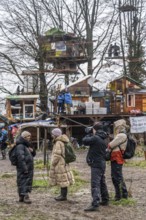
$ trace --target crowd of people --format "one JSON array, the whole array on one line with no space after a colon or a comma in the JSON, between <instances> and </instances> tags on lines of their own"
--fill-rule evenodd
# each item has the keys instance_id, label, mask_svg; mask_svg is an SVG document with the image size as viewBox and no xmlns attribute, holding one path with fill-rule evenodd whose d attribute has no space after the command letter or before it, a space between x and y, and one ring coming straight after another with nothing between
<instances>
[{"instance_id":1,"label":"crowd of people","mask_svg":"<svg viewBox=\"0 0 146 220\"><path fill-rule=\"evenodd\" d=\"M91 187L92 203L83 211L98 211L100 204L105 206L109 204L109 197L108 188L106 182L105 174L106 166L106 158L105 158L107 147L107 133L104 131L102 122L96 122L93 126L89 133L81 140L85 146L89 146L87 155L86 160L91 169ZM67 200L68 188L71 185L75 183L74 177L69 164L66 164L65 159L65 143L68 143L70 141L67 135L62 133L62 130L59 128L55 128L51 131L51 135L53 140L53 147L51 157L51 161L49 175L49 182L51 186L58 185L60 188L60 195L54 199L57 201L63 201ZM19 202L23 202L30 205L31 201L29 195L32 189L33 174L34 170L33 162L33 158L35 155L35 151L31 145L31 133L27 131L23 131L16 137L15 142L17 161L16 167L17 173L17 183L19 199ZM108 149L112 150L111 157L111 176L115 191L115 200L117 201L123 199L121 198L128 199L128 192L124 180L123 176L122 169L124 162L121 152L125 150L127 141L127 130L128 126L123 118L114 122L114 136L112 140L108 144ZM2 129L2 133L5 134L4 129ZM1 141L1 149L3 149L2 146L3 146ZM120 144L120 148L118 147Z\"/></svg>"}]
</instances>

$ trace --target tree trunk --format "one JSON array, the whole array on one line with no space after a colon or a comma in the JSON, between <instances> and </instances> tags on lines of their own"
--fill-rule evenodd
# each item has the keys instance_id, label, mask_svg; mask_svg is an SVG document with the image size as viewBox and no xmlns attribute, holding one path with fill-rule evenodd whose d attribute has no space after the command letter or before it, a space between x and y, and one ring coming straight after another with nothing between
<instances>
[{"instance_id":1,"label":"tree trunk","mask_svg":"<svg viewBox=\"0 0 146 220\"><path fill-rule=\"evenodd\" d=\"M48 107L48 95L47 86L45 74L43 71L44 69L44 65L43 61L40 61L39 64L39 70L41 71L40 75L39 79L40 77L40 107L43 112L46 112Z\"/></svg>"}]
</instances>

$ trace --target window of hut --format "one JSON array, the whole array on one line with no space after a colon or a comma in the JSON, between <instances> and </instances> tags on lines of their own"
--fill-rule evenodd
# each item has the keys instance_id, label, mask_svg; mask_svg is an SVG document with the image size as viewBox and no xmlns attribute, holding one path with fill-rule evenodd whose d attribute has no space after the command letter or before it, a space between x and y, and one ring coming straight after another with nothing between
<instances>
[{"instance_id":1,"label":"window of hut","mask_svg":"<svg viewBox=\"0 0 146 220\"><path fill-rule=\"evenodd\" d=\"M127 106L130 107L135 107L135 94L127 94Z\"/></svg>"}]
</instances>

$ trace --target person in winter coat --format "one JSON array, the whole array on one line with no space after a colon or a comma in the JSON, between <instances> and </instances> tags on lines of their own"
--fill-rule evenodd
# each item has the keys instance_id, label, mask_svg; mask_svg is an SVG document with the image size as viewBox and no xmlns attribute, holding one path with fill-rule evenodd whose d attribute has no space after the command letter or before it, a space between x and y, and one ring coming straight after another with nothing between
<instances>
[{"instance_id":1,"label":"person in winter coat","mask_svg":"<svg viewBox=\"0 0 146 220\"><path fill-rule=\"evenodd\" d=\"M98 122L93 127L92 131L93 133L86 135L82 140L83 144L90 147L89 148L88 153L86 159L88 164L91 168L91 189L92 199L92 204L83 211L97 211L100 204L105 206L108 205L109 200L109 196L105 179L105 175L106 163L105 159L106 149L107 148L105 140L107 137L107 133L103 131L103 128L102 123Z\"/></svg>"},{"instance_id":2,"label":"person in winter coat","mask_svg":"<svg viewBox=\"0 0 146 220\"><path fill-rule=\"evenodd\" d=\"M6 159L6 150L7 146L8 132L7 131L3 126L0 131L0 145L2 157L3 160Z\"/></svg>"},{"instance_id":3,"label":"person in winter coat","mask_svg":"<svg viewBox=\"0 0 146 220\"><path fill-rule=\"evenodd\" d=\"M71 114L72 98L71 93L68 91L66 91L64 95L64 100L66 112L67 114Z\"/></svg>"},{"instance_id":4,"label":"person in winter coat","mask_svg":"<svg viewBox=\"0 0 146 220\"><path fill-rule=\"evenodd\" d=\"M127 187L126 189L126 184L125 184L122 172L122 168L124 163L124 158L123 160L122 154L126 148L127 143L127 139L126 130L129 126L127 125L125 120L123 119L121 119L114 122L114 138L108 145L110 150L112 150L111 157L111 176L112 180L115 190L115 200L117 201L121 199L121 198L125 198L125 200L128 196Z\"/></svg>"},{"instance_id":5,"label":"person in winter coat","mask_svg":"<svg viewBox=\"0 0 146 220\"><path fill-rule=\"evenodd\" d=\"M54 140L53 141L53 149L51 159L51 163L49 175L49 181L50 185L54 186L56 185L60 186L61 190L61 194L59 196L54 199L57 201L63 201L67 200L67 195L68 187L73 184L74 184L74 178L72 172L71 172L69 164L66 164L65 161L64 157L65 157L65 143L69 142L69 141L68 137L64 134L62 136L62 132L61 129L57 128L54 128L51 133Z\"/></svg>"},{"instance_id":6,"label":"person in winter coat","mask_svg":"<svg viewBox=\"0 0 146 220\"><path fill-rule=\"evenodd\" d=\"M64 111L64 94L63 93L59 93L58 97L57 98L58 112L58 114L61 113L65 112Z\"/></svg>"},{"instance_id":7,"label":"person in winter coat","mask_svg":"<svg viewBox=\"0 0 146 220\"><path fill-rule=\"evenodd\" d=\"M17 183L19 198L19 202L23 202L29 204L31 203L31 201L29 197L29 192L30 194L32 189L33 173L34 169L33 160L34 155L35 157L35 152L33 148L30 145L31 135L32 134L27 131L23 131L20 136L16 139L16 151L17 163L16 167L17 171Z\"/></svg>"}]
</instances>

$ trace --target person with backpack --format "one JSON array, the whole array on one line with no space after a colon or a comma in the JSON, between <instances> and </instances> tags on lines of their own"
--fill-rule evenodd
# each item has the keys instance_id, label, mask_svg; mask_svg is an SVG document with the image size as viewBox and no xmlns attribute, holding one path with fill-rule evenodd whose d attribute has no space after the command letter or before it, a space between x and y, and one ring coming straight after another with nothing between
<instances>
[{"instance_id":1,"label":"person with backpack","mask_svg":"<svg viewBox=\"0 0 146 220\"><path fill-rule=\"evenodd\" d=\"M0 131L0 145L2 157L3 160L6 159L6 150L7 146L8 132L7 131L3 126Z\"/></svg>"},{"instance_id":2,"label":"person with backpack","mask_svg":"<svg viewBox=\"0 0 146 220\"><path fill-rule=\"evenodd\" d=\"M34 168L33 162L33 158L35 155L35 151L31 146L30 142L31 138L31 133L27 131L23 131L20 136L16 139L16 144L15 149L16 159L17 181L18 192L19 198L19 202L23 202L30 205L31 201L29 197L29 193L31 193L32 189L33 174Z\"/></svg>"},{"instance_id":3,"label":"person with backpack","mask_svg":"<svg viewBox=\"0 0 146 220\"><path fill-rule=\"evenodd\" d=\"M50 185L54 186L57 185L61 188L61 192L59 196L54 199L57 201L63 201L67 200L68 187L73 184L74 184L74 177L72 172L71 172L69 164L65 162L65 143L69 143L69 139L66 134L62 134L62 132L60 128L54 128L51 133L53 138L53 149L51 158L51 162L49 176L49 181Z\"/></svg>"},{"instance_id":4,"label":"person with backpack","mask_svg":"<svg viewBox=\"0 0 146 220\"><path fill-rule=\"evenodd\" d=\"M98 211L98 209L100 205L107 206L109 202L109 196L105 179L106 162L105 157L106 150L107 146L106 143L107 133L103 131L103 126L101 122L97 122L93 127L91 132L85 136L82 140L82 141L85 146L89 146L88 154L87 155L86 159L87 163L91 168L91 188L92 200L92 204L83 211Z\"/></svg>"},{"instance_id":5,"label":"person with backpack","mask_svg":"<svg viewBox=\"0 0 146 220\"><path fill-rule=\"evenodd\" d=\"M121 200L123 198L127 199L128 197L128 192L124 180L122 171L123 165L125 161L123 157L123 154L126 148L127 144L127 130L129 127L124 119L121 119L114 122L114 139L108 144L109 150L113 151L111 153L111 176L112 180L115 190L115 201Z\"/></svg>"}]
</instances>

